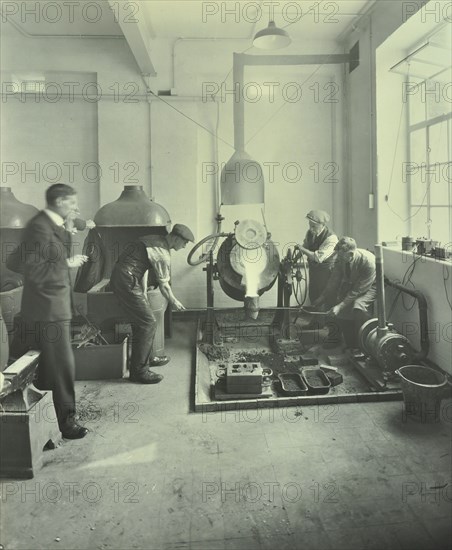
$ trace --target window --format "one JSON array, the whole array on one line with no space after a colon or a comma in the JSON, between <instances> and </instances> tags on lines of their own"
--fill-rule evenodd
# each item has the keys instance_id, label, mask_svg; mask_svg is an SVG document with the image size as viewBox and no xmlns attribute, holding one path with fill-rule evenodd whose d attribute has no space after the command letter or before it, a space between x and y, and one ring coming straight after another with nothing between
<instances>
[{"instance_id":1,"label":"window","mask_svg":"<svg viewBox=\"0 0 452 550\"><path fill-rule=\"evenodd\" d=\"M418 239L423 237L438 241L444 246L452 242L452 95L450 55L450 30L447 25L436 31L408 60L408 73L405 86L413 93L407 94L408 110L408 161L407 180L409 192L409 207L410 234Z\"/></svg>"}]
</instances>

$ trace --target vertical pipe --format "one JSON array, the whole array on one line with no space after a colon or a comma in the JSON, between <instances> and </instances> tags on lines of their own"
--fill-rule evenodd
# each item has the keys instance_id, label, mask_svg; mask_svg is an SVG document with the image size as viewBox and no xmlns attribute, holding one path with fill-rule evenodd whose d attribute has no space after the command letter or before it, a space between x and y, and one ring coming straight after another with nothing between
<instances>
[{"instance_id":1,"label":"vertical pipe","mask_svg":"<svg viewBox=\"0 0 452 550\"><path fill-rule=\"evenodd\" d=\"M377 300L378 318L378 326L379 332L387 330L386 324L385 303L384 279L383 260L382 245L375 245L376 267Z\"/></svg>"},{"instance_id":2,"label":"vertical pipe","mask_svg":"<svg viewBox=\"0 0 452 550\"><path fill-rule=\"evenodd\" d=\"M242 96L243 91L244 69L244 64L241 55L242 54L234 53L233 60L233 82L234 92L233 97L234 102L233 106L234 138L234 147L235 151L244 151L244 145L245 141L244 136L244 102Z\"/></svg>"}]
</instances>

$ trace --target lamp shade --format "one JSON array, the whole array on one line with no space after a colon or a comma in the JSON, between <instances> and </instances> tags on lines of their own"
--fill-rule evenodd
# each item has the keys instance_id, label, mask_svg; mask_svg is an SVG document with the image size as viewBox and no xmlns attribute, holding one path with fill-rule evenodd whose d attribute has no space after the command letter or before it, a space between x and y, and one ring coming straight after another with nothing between
<instances>
[{"instance_id":1,"label":"lamp shade","mask_svg":"<svg viewBox=\"0 0 452 550\"><path fill-rule=\"evenodd\" d=\"M220 180L221 190L221 201L223 205L252 204L264 203L264 179L261 165L250 157L245 151L236 151L222 169Z\"/></svg>"},{"instance_id":2,"label":"lamp shade","mask_svg":"<svg viewBox=\"0 0 452 550\"><path fill-rule=\"evenodd\" d=\"M276 26L274 21L270 21L267 28L257 32L253 41L253 45L259 49L272 50L283 48L287 46L291 43L291 39L286 31Z\"/></svg>"}]
</instances>

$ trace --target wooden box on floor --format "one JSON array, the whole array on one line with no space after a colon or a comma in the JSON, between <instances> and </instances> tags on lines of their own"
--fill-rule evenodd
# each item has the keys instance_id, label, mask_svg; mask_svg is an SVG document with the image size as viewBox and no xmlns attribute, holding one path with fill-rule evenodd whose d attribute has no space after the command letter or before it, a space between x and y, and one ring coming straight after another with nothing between
<instances>
[{"instance_id":1,"label":"wooden box on floor","mask_svg":"<svg viewBox=\"0 0 452 550\"><path fill-rule=\"evenodd\" d=\"M74 351L76 371L76 380L90 380L119 379L124 377L127 371L128 345L128 337L125 337L120 344L113 344L94 345L77 348L74 345Z\"/></svg>"},{"instance_id":2,"label":"wooden box on floor","mask_svg":"<svg viewBox=\"0 0 452 550\"><path fill-rule=\"evenodd\" d=\"M0 412L0 421L1 425L0 434L0 478L11 478L28 479L33 478L37 471L42 467L44 459L44 448L50 441L53 449L61 439L61 435L55 415L51 391L45 392L39 392L35 389L35 393L41 395L39 401L35 402L27 412L18 412L4 411Z\"/></svg>"},{"instance_id":3,"label":"wooden box on floor","mask_svg":"<svg viewBox=\"0 0 452 550\"><path fill-rule=\"evenodd\" d=\"M42 466L44 461L44 447L55 448L62 437L57 423L51 391L41 391L36 389L31 382L40 357L40 351L30 350L3 371L4 379L4 386L0 388L2 396L0 411L0 478L32 478Z\"/></svg>"}]
</instances>

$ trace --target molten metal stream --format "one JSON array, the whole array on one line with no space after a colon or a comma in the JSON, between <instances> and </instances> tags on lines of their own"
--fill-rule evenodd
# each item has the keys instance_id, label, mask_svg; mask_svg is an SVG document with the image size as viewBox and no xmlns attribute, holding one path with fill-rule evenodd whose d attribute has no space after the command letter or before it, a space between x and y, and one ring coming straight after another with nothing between
<instances>
[{"instance_id":1,"label":"molten metal stream","mask_svg":"<svg viewBox=\"0 0 452 550\"><path fill-rule=\"evenodd\" d=\"M247 317L256 320L259 313L259 297L258 292L261 274L264 270L267 264L267 256L264 249L261 248L262 253L258 255L257 259L252 259L246 258L243 263L245 270L244 280L246 289L244 305Z\"/></svg>"}]
</instances>

